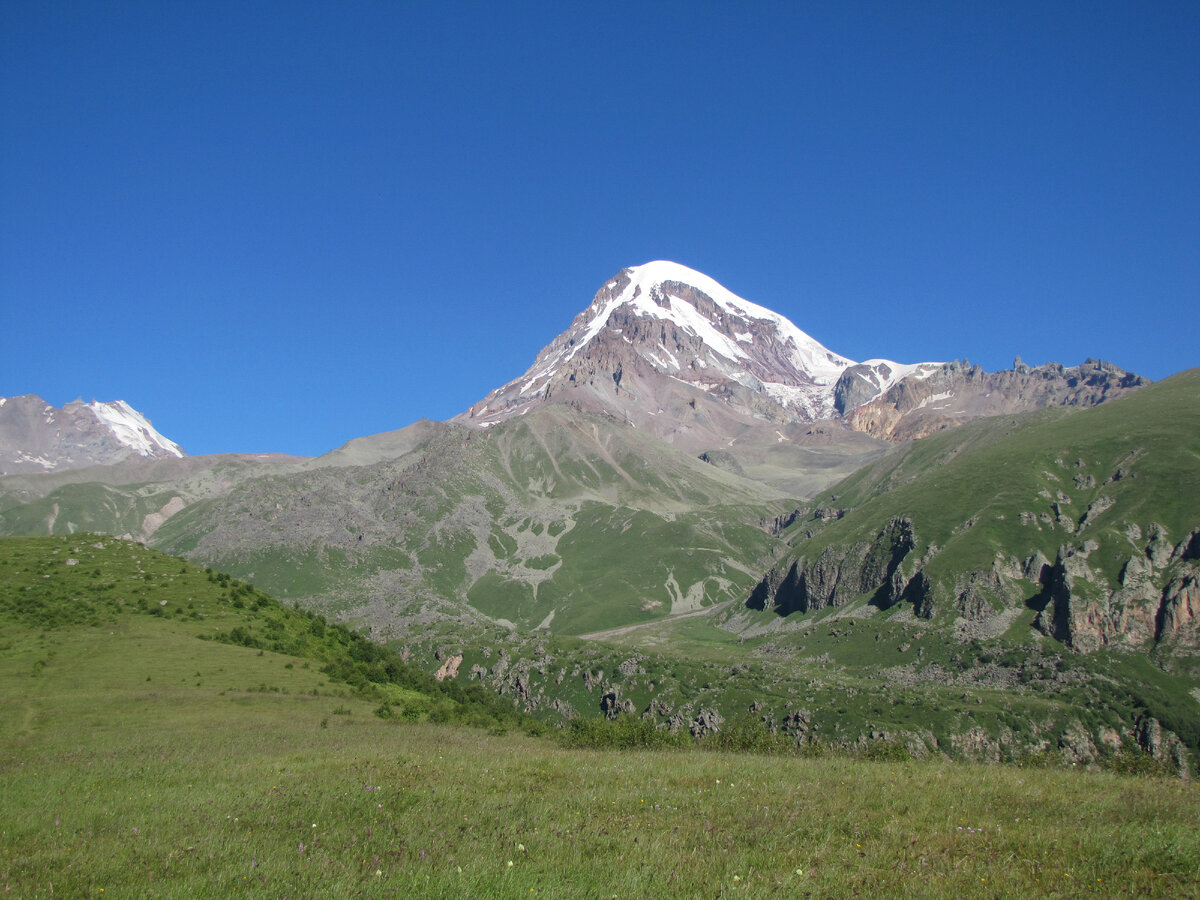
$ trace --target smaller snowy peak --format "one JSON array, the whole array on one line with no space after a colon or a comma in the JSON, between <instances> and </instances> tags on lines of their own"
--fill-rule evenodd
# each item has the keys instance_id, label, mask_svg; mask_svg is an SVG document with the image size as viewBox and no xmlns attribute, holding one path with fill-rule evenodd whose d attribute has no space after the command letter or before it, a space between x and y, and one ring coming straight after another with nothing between
<instances>
[{"instance_id":1,"label":"smaller snowy peak","mask_svg":"<svg viewBox=\"0 0 1200 900\"><path fill-rule=\"evenodd\" d=\"M182 457L186 454L178 445L161 435L143 415L131 407L124 401L119 400L111 402L101 402L93 401L87 405L100 422L109 428L119 442L143 457L168 456Z\"/></svg>"},{"instance_id":2,"label":"smaller snowy peak","mask_svg":"<svg viewBox=\"0 0 1200 900\"><path fill-rule=\"evenodd\" d=\"M158 432L146 417L122 401L107 403L75 400L58 409L35 394L0 399L0 475L77 469L97 465L109 465L140 458L151 459L179 458L186 455L181 448Z\"/></svg>"}]
</instances>

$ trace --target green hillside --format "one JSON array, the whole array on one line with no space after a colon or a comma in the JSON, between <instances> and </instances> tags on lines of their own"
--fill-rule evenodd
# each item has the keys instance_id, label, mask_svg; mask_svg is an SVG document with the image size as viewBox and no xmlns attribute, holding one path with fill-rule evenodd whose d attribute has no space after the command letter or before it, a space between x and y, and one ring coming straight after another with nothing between
<instances>
[{"instance_id":1,"label":"green hillside","mask_svg":"<svg viewBox=\"0 0 1200 900\"><path fill-rule=\"evenodd\" d=\"M1113 402L1089 409L1058 408L1018 417L985 419L914 442L900 452L866 467L812 501L814 507L837 507L850 512L813 539L797 544L809 555L831 544L869 538L873 529L893 516L911 517L919 531L918 551L933 546L944 549L934 570L990 566L997 552L1039 550L1052 557L1061 543L1084 536L1101 541L1107 570L1117 575L1118 549L1125 541L1104 540L1132 524L1158 523L1178 540L1200 525L1200 370L1191 370ZM1103 512L1087 518L1087 509L1103 497L1113 501ZM1034 514L1036 523L1022 522L1022 512ZM1059 519L1072 520L1073 530Z\"/></svg>"},{"instance_id":2,"label":"green hillside","mask_svg":"<svg viewBox=\"0 0 1200 900\"><path fill-rule=\"evenodd\" d=\"M237 693L300 691L314 698L352 696L377 703L387 714L409 718L462 719L506 726L527 721L488 691L451 681L440 684L419 668L407 664L394 652L320 616L283 606L251 585L127 541L90 533L65 537L0 539L0 622L25 632L25 640L44 648L45 658L33 662L34 675L61 655L60 638L86 636L90 644L103 643L107 636L128 649L130 636L155 648L139 655L148 663L147 682L174 685L224 682L224 666L213 669L205 659L244 660L252 654L275 666L276 676L271 682L247 683L233 664L221 689ZM102 686L79 683L88 692ZM199 668L189 674L193 660Z\"/></svg>"},{"instance_id":3,"label":"green hillside","mask_svg":"<svg viewBox=\"0 0 1200 900\"><path fill-rule=\"evenodd\" d=\"M1063 749L1079 742L1090 749L1134 738L1147 747L1156 721L1196 753L1200 744L1200 623L1195 617L1200 540L1200 371L1193 370L1100 407L983 420L923 439L864 469L813 501L813 508L786 533L794 548L751 593L747 609L728 616L722 627L781 658L792 657L795 676L807 679L818 661L828 670L822 680L841 679L884 700L875 730L886 731L901 726L895 707L917 705L928 723L967 713L991 743L1035 737L1041 723L1068 714L1040 735ZM688 645L685 634L659 640L682 652ZM1064 704L1056 714L1038 712L1043 703Z\"/></svg>"},{"instance_id":4,"label":"green hillside","mask_svg":"<svg viewBox=\"0 0 1200 900\"><path fill-rule=\"evenodd\" d=\"M784 613L867 599L880 608L911 604L921 618L962 618L986 626L1024 627L1050 604L1054 606L1038 621L1041 629L1084 651L1106 647L1148 651L1165 642L1178 656L1196 653L1195 622L1175 621L1175 631L1164 631L1160 614L1174 581L1193 572L1200 544L1193 545L1200 522L1200 370L1180 375L1112 403L1085 410L1053 410L1018 419L985 420L914 443L901 453L867 467L815 501L818 510L836 510L837 520L795 525L793 555L776 567L775 584L761 585L760 600Z\"/></svg>"},{"instance_id":5,"label":"green hillside","mask_svg":"<svg viewBox=\"0 0 1200 900\"><path fill-rule=\"evenodd\" d=\"M753 754L699 748L632 752L566 749L562 742L523 734L523 721L464 688L438 688L385 651L317 618L280 606L251 586L128 542L91 535L0 541L0 882L11 896L551 896L956 896L1061 896L1087 892L1178 898L1200 888L1200 798L1194 783L1053 768L1004 768L833 755L815 746L804 752ZM612 735L637 734L631 718Z\"/></svg>"},{"instance_id":6,"label":"green hillside","mask_svg":"<svg viewBox=\"0 0 1200 900\"><path fill-rule=\"evenodd\" d=\"M241 482L226 494L191 505L162 526L152 539L158 548L245 576L291 602L371 625L375 634L400 636L444 619L507 623L525 632L541 627L564 635L662 618L743 596L782 545L762 526L790 506L769 488L695 459L619 423L554 406L482 432L447 426L429 430L400 456L364 466L339 465Z\"/></svg>"}]
</instances>

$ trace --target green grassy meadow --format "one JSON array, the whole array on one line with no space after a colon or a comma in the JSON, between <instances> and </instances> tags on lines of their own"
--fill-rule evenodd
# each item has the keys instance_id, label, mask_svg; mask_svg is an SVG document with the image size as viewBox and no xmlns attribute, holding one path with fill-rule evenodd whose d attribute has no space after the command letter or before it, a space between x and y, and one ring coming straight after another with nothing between
<instances>
[{"instance_id":1,"label":"green grassy meadow","mask_svg":"<svg viewBox=\"0 0 1200 900\"><path fill-rule=\"evenodd\" d=\"M695 745L659 750L572 749L552 731L537 738L496 716L484 727L438 722L451 700L397 684L353 684L336 679L337 631L197 567L110 538L90 557L79 537L4 542L0 614L0 883L11 897L171 897L462 896L466 897L871 896L925 897L1124 896L1178 897L1200 895L1200 789L1193 782L1062 769L863 759L811 748L809 756L725 752ZM261 638L259 647L199 638L240 628ZM386 704L407 714L379 716Z\"/></svg>"}]
</instances>

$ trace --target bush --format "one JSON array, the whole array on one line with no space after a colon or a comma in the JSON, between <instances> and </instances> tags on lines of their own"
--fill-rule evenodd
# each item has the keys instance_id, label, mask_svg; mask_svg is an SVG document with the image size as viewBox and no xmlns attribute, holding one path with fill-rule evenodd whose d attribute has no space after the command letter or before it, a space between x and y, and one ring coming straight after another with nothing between
<instances>
[{"instance_id":1,"label":"bush","mask_svg":"<svg viewBox=\"0 0 1200 900\"><path fill-rule=\"evenodd\" d=\"M707 735L700 739L699 744L708 749L765 755L773 755L794 752L794 743L789 737L772 732L761 722L748 719L741 719L726 723L719 731Z\"/></svg>"},{"instance_id":2,"label":"bush","mask_svg":"<svg viewBox=\"0 0 1200 900\"><path fill-rule=\"evenodd\" d=\"M1156 760L1151 754L1134 751L1122 751L1105 761L1105 767L1121 775L1149 778L1174 778L1179 776L1166 761Z\"/></svg>"},{"instance_id":3,"label":"bush","mask_svg":"<svg viewBox=\"0 0 1200 900\"><path fill-rule=\"evenodd\" d=\"M565 747L589 749L658 749L684 747L691 743L690 736L658 728L652 723L628 714L623 714L614 719L573 719L569 727L559 733L559 740Z\"/></svg>"}]
</instances>

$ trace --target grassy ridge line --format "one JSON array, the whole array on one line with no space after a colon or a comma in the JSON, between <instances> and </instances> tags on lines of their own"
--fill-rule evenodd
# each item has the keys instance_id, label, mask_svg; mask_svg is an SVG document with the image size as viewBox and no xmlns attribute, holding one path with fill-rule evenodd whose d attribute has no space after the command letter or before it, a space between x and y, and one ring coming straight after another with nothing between
<instances>
[{"instance_id":1,"label":"grassy ridge line","mask_svg":"<svg viewBox=\"0 0 1200 900\"><path fill-rule=\"evenodd\" d=\"M1195 784L1072 772L922 763L873 763L843 759L784 759L710 752L630 753L573 751L516 734L500 737L456 726L379 720L365 699L311 695L323 677L315 669L286 668L286 656L192 639L144 616L124 618L116 628L6 629L0 669L0 880L14 896L249 896L658 896L1069 896L1084 893L1178 898L1200 891L1200 791Z\"/></svg>"},{"instance_id":2,"label":"grassy ridge line","mask_svg":"<svg viewBox=\"0 0 1200 900\"><path fill-rule=\"evenodd\" d=\"M43 630L52 635L64 627L83 625L101 629L127 629L138 619L151 618L161 632L186 642L198 638L291 657L288 667L318 668L338 690L378 702L380 715L410 718L463 719L487 725L540 727L512 709L512 705L480 687L451 680L439 682L415 665L407 665L397 653L320 616L284 606L248 584L129 542L97 535L80 534L66 537L0 539L0 622ZM48 652L56 652L50 639Z\"/></svg>"},{"instance_id":3,"label":"grassy ridge line","mask_svg":"<svg viewBox=\"0 0 1200 900\"><path fill-rule=\"evenodd\" d=\"M1082 410L1052 409L1023 416L986 419L915 442L901 452L862 469L813 501L816 506L840 506L850 511L797 549L810 557L829 544L866 538L892 515L911 516L918 530L921 546L963 544L962 552L944 554L958 565L988 565L997 546L1020 544L1043 550L1052 560L1057 545L1073 536L1050 528L1045 533L1016 524L1018 511L1047 511L1051 503L1039 500L1037 492L1045 486L1064 491L1074 501L1068 506L1075 517L1083 516L1089 501L1103 492L1116 500L1116 506L1097 520L1102 529L1113 527L1115 518L1130 522L1160 521L1177 540L1200 522L1200 371L1188 371L1107 404ZM1078 460L1096 478L1097 486L1082 489L1070 484ZM1134 474L1110 484L1103 483L1123 464ZM975 515L980 524L964 532L961 526Z\"/></svg>"}]
</instances>

